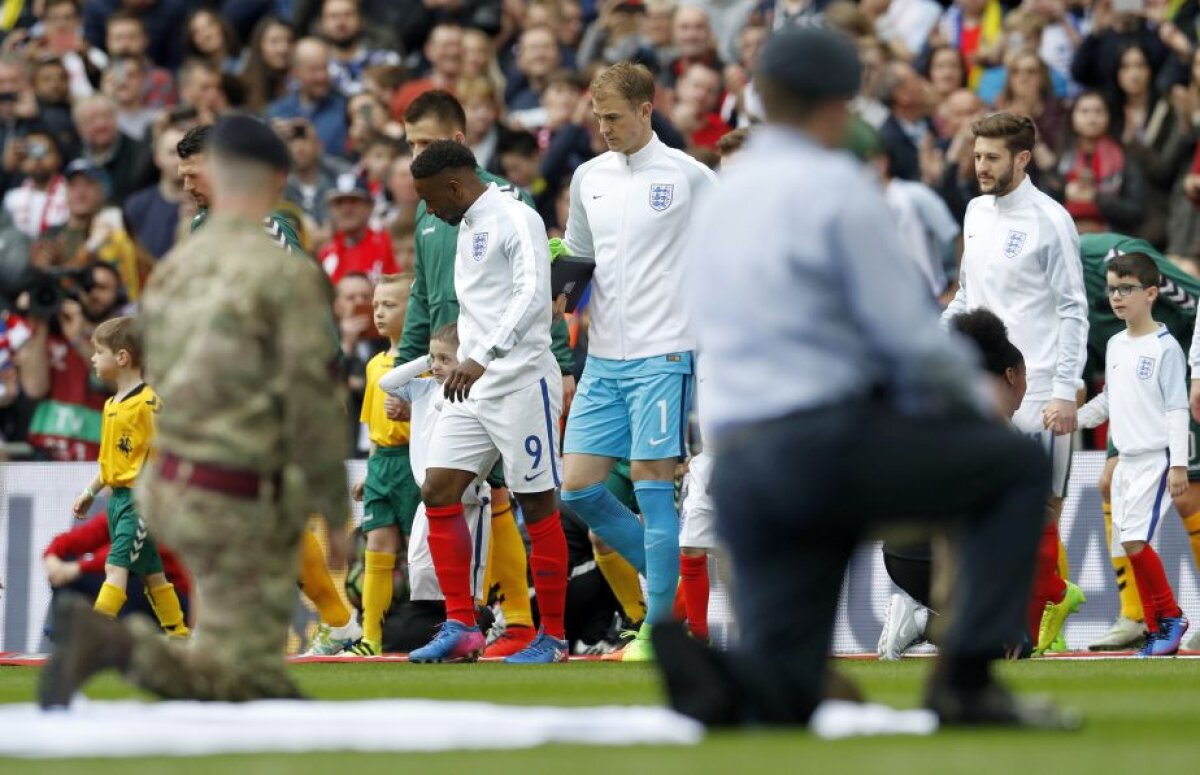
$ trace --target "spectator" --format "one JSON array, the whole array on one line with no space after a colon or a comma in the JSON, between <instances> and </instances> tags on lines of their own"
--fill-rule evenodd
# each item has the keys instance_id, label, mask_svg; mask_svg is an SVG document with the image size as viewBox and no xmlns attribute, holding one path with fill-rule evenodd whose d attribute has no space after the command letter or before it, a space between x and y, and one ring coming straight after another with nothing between
<instances>
[{"instance_id":1,"label":"spectator","mask_svg":"<svg viewBox=\"0 0 1200 775\"><path fill-rule=\"evenodd\" d=\"M43 241L51 243L56 265L71 268L79 268L96 261L112 265L119 274L128 299L135 302L140 294L142 279L151 269L151 259L125 230L121 211L116 208L105 208L108 179L104 171L86 159L78 159L66 167L69 218L65 224L47 232Z\"/></svg>"},{"instance_id":2,"label":"spectator","mask_svg":"<svg viewBox=\"0 0 1200 775\"><path fill-rule=\"evenodd\" d=\"M880 35L889 41L895 51L901 52L911 60L924 50L931 35L938 25L942 14L942 7L934 0L892 0L882 3L882 15L876 18L876 29L880 31Z\"/></svg>"},{"instance_id":3,"label":"spectator","mask_svg":"<svg viewBox=\"0 0 1200 775\"><path fill-rule=\"evenodd\" d=\"M236 54L240 47L232 26L224 19L212 10L201 8L191 13L184 25L184 37L182 52L184 60L194 59L206 61L219 73L232 73L236 66Z\"/></svg>"},{"instance_id":4,"label":"spectator","mask_svg":"<svg viewBox=\"0 0 1200 775\"><path fill-rule=\"evenodd\" d=\"M396 93L391 104L392 118L401 122L408 106L416 97L428 91L439 89L453 92L463 68L463 28L454 23L442 23L433 28L424 47L424 54L431 67L427 76L406 83Z\"/></svg>"},{"instance_id":5,"label":"spectator","mask_svg":"<svg viewBox=\"0 0 1200 775\"><path fill-rule=\"evenodd\" d=\"M100 75L108 63L108 57L97 47L88 45L81 34L79 5L76 0L46 0L43 12L43 35L31 41L25 52L35 61L49 57L59 58L68 72L71 98L76 99L94 94L100 82Z\"/></svg>"},{"instance_id":6,"label":"spectator","mask_svg":"<svg viewBox=\"0 0 1200 775\"><path fill-rule=\"evenodd\" d=\"M348 98L363 91L363 78L366 68L374 66L396 66L400 64L400 56L393 51L369 47L364 40L363 26L357 0L324 0L320 18L320 34L329 43L333 55L331 65L334 86Z\"/></svg>"},{"instance_id":7,"label":"spectator","mask_svg":"<svg viewBox=\"0 0 1200 775\"><path fill-rule=\"evenodd\" d=\"M413 272L415 268L416 251L415 246L415 219L399 218L391 222L389 234L392 240L396 263L401 272Z\"/></svg>"},{"instance_id":8,"label":"spectator","mask_svg":"<svg viewBox=\"0 0 1200 775\"><path fill-rule=\"evenodd\" d=\"M374 205L373 199L363 183L350 173L339 177L335 188L328 193L332 223L334 231L331 241L317 256L335 286L348 273L364 273L375 283L381 275L398 273L389 236L385 232L370 228L369 223Z\"/></svg>"},{"instance_id":9,"label":"spectator","mask_svg":"<svg viewBox=\"0 0 1200 775\"><path fill-rule=\"evenodd\" d=\"M935 179L931 184L950 208L957 222L962 223L968 202L980 194L974 168L974 150L975 138L971 130L972 121L984 115L984 104L973 91L963 88L953 93L945 102L945 109L939 125L939 131L943 144L949 143L946 151L940 158L942 167L940 179Z\"/></svg>"},{"instance_id":10,"label":"spectator","mask_svg":"<svg viewBox=\"0 0 1200 775\"><path fill-rule=\"evenodd\" d=\"M388 3L396 9L397 21L396 28L401 50L413 54L422 50L439 24L452 24L456 26L478 28L494 38L503 37L505 30L513 25L511 7L500 0L464 0L460 3L442 3L423 0L392 0ZM402 118L402 114L397 114L398 119Z\"/></svg>"},{"instance_id":11,"label":"spectator","mask_svg":"<svg viewBox=\"0 0 1200 775\"><path fill-rule=\"evenodd\" d=\"M73 111L73 117L83 143L83 156L104 170L108 175L111 186L111 198L117 202L123 202L128 195L150 183L153 179L152 165L146 148L117 128L117 105L109 98L98 94L76 102Z\"/></svg>"},{"instance_id":12,"label":"spectator","mask_svg":"<svg viewBox=\"0 0 1200 775\"><path fill-rule=\"evenodd\" d=\"M0 192L6 192L20 181L23 174L21 170L20 144L11 141L25 137L30 130L42 128L38 122L39 107L28 77L27 63L23 57L11 53L0 56L0 108L0 140L3 144L3 163L0 172Z\"/></svg>"},{"instance_id":13,"label":"spectator","mask_svg":"<svg viewBox=\"0 0 1200 775\"><path fill-rule=\"evenodd\" d=\"M102 512L54 538L43 553L42 562L54 596L65 589L93 601L106 579L105 564L110 548L110 540L107 514ZM159 543L158 548L167 578L173 584L186 620L190 605L190 579L177 556ZM136 613L146 616L154 616L153 606L141 584L131 584L128 588L128 599L117 616L123 617Z\"/></svg>"},{"instance_id":14,"label":"spectator","mask_svg":"<svg viewBox=\"0 0 1200 775\"><path fill-rule=\"evenodd\" d=\"M169 125L160 132L154 146L153 161L159 173L159 182L135 192L127 199L124 208L124 216L132 231L134 238L156 259L161 259L174 245L180 219L180 205L183 195L178 169L179 165L177 146L184 133L183 129Z\"/></svg>"},{"instance_id":15,"label":"spectator","mask_svg":"<svg viewBox=\"0 0 1200 775\"><path fill-rule=\"evenodd\" d=\"M70 158L76 155L80 143L71 114L71 103L69 85L69 76L61 60L57 58L48 58L40 61L33 66L32 86L37 108L37 119L41 126L52 134L57 141L64 157Z\"/></svg>"},{"instance_id":16,"label":"spectator","mask_svg":"<svg viewBox=\"0 0 1200 775\"><path fill-rule=\"evenodd\" d=\"M673 20L678 7L677 0L647 0L644 4L646 9L640 24L641 33L650 47L656 61L660 64L668 61L673 52ZM618 0L609 0L611 4Z\"/></svg>"},{"instance_id":17,"label":"spectator","mask_svg":"<svg viewBox=\"0 0 1200 775\"><path fill-rule=\"evenodd\" d=\"M11 314L5 309L0 309L0 410L4 410L13 405L20 396L20 383L15 361L15 355L29 338L29 327L19 318ZM4 428L0 426L0 442L5 438ZM0 416L0 420L6 420L9 413L4 411ZM0 226L5 231L13 231L10 226ZM19 235L22 240L24 235Z\"/></svg>"},{"instance_id":18,"label":"spectator","mask_svg":"<svg viewBox=\"0 0 1200 775\"><path fill-rule=\"evenodd\" d=\"M358 420L360 414L366 382L365 370L368 361L388 346L387 340L379 338L373 322L372 308L373 284L370 278L362 273L352 272L344 275L336 285L333 309L338 325L342 352L346 369L348 433L356 457L361 457L367 452L369 440L361 433L363 427Z\"/></svg>"},{"instance_id":19,"label":"spectator","mask_svg":"<svg viewBox=\"0 0 1200 775\"><path fill-rule=\"evenodd\" d=\"M540 151L536 137L529 132L521 130L506 130L501 133L497 149L503 177L529 194L535 204L535 208L545 219L554 217L553 206L556 192L551 190L540 170Z\"/></svg>"},{"instance_id":20,"label":"spectator","mask_svg":"<svg viewBox=\"0 0 1200 775\"><path fill-rule=\"evenodd\" d=\"M411 171L412 157L411 153L405 153L396 158L392 163L388 178L388 189L390 206L384 219L394 233L402 223L414 224L420 199L416 191ZM393 246L400 271L408 271L413 268L411 259L405 264L400 258L400 245L394 242Z\"/></svg>"},{"instance_id":21,"label":"spectator","mask_svg":"<svg viewBox=\"0 0 1200 775\"><path fill-rule=\"evenodd\" d=\"M610 65L620 61L631 61L643 64L655 71L659 68L660 60L652 42L645 34L646 5L641 0L608 0L601 4L600 17L586 32L579 47L578 64L584 67L595 65ZM670 46L670 27L669 19L663 27L666 31L666 45Z\"/></svg>"},{"instance_id":22,"label":"spectator","mask_svg":"<svg viewBox=\"0 0 1200 775\"><path fill-rule=\"evenodd\" d=\"M971 88L977 87L991 51L1001 38L1003 13L999 0L954 0L953 4L944 13L939 24L938 38L957 49L968 67L968 83Z\"/></svg>"},{"instance_id":23,"label":"spectator","mask_svg":"<svg viewBox=\"0 0 1200 775\"><path fill-rule=\"evenodd\" d=\"M1166 252L1173 257L1184 256L1195 258L1200 254L1200 175L1193 164L1190 170L1187 160L1197 155L1197 132L1200 128L1200 49L1196 50L1191 60L1190 85L1176 86L1171 93L1172 112L1179 128L1174 133L1173 143L1156 144L1163 171L1174 168L1175 181L1171 189L1167 228ZM1182 164L1172 165L1170 161L1180 156L1185 160Z\"/></svg>"},{"instance_id":24,"label":"spectator","mask_svg":"<svg viewBox=\"0 0 1200 775\"><path fill-rule=\"evenodd\" d=\"M348 130L346 99L332 88L330 72L330 54L328 45L316 38L304 38L297 43L293 52L292 75L298 86L293 93L270 104L267 110L268 118L305 118L313 124L326 152L343 158L347 152Z\"/></svg>"},{"instance_id":25,"label":"spectator","mask_svg":"<svg viewBox=\"0 0 1200 775\"><path fill-rule=\"evenodd\" d=\"M1040 15L1045 24L1041 37L1039 52L1042 60L1056 73L1060 73L1068 78L1068 96L1073 97L1078 90L1074 83L1070 79L1072 62L1076 51L1083 39L1083 31L1085 23L1086 4L1068 0L1027 0L1026 7L1032 12Z\"/></svg>"},{"instance_id":26,"label":"spectator","mask_svg":"<svg viewBox=\"0 0 1200 775\"><path fill-rule=\"evenodd\" d=\"M506 104L511 112L532 112L541 110L541 95L551 74L557 69L560 63L560 53L552 28L543 26L528 28L522 33L517 52L516 69L510 76L507 87ZM539 126L535 119L527 119L520 122L526 126Z\"/></svg>"},{"instance_id":27,"label":"spectator","mask_svg":"<svg viewBox=\"0 0 1200 775\"><path fill-rule=\"evenodd\" d=\"M1085 92L1076 100L1071 115L1071 135L1069 144L1062 156L1056 174L1047 178L1047 188L1063 202L1081 234L1111 231L1131 233L1136 230L1144 214L1145 182L1141 171L1110 132L1111 113L1103 97L1098 92Z\"/></svg>"},{"instance_id":28,"label":"spectator","mask_svg":"<svg viewBox=\"0 0 1200 775\"><path fill-rule=\"evenodd\" d=\"M905 180L922 180L921 150L934 140L932 127L929 120L929 97L927 85L910 64L899 62L893 62L886 67L879 84L880 99L889 111L889 116L879 131L887 153L890 174L897 178Z\"/></svg>"},{"instance_id":29,"label":"spectator","mask_svg":"<svg viewBox=\"0 0 1200 775\"><path fill-rule=\"evenodd\" d=\"M506 80L499 65L492 40L487 34L477 29L465 29L462 33L462 55L460 80L479 78L486 78L495 90L502 93Z\"/></svg>"},{"instance_id":30,"label":"spectator","mask_svg":"<svg viewBox=\"0 0 1200 775\"><path fill-rule=\"evenodd\" d=\"M401 65L388 66L388 65L369 67L364 71L363 82L363 90L388 106L390 112L390 106L397 91L408 79L407 70Z\"/></svg>"},{"instance_id":31,"label":"spectator","mask_svg":"<svg viewBox=\"0 0 1200 775\"><path fill-rule=\"evenodd\" d=\"M256 26L250 40L240 75L247 110L260 114L272 102L286 96L289 65L295 40L295 31L291 25L275 16L265 16Z\"/></svg>"},{"instance_id":32,"label":"spectator","mask_svg":"<svg viewBox=\"0 0 1200 775\"><path fill-rule=\"evenodd\" d=\"M873 36L858 41L858 50L863 76L860 92L851 103L852 111L878 131L888 119L889 111L880 99L881 85L891 58L887 45Z\"/></svg>"},{"instance_id":33,"label":"spectator","mask_svg":"<svg viewBox=\"0 0 1200 775\"><path fill-rule=\"evenodd\" d=\"M497 145L500 134L499 118L503 107L498 93L491 81L481 76L460 82L457 91L458 98L466 114L466 143L471 149L480 167L496 174L501 174L497 150Z\"/></svg>"},{"instance_id":34,"label":"spectator","mask_svg":"<svg viewBox=\"0 0 1200 775\"><path fill-rule=\"evenodd\" d=\"M1005 84L998 101L998 108L1031 118L1035 123L1037 134L1033 157L1033 167L1029 171L1035 174L1040 174L1053 169L1065 145L1069 119L1068 112L1054 92L1049 68L1034 50L1026 50L1011 56L1008 61Z\"/></svg>"},{"instance_id":35,"label":"spectator","mask_svg":"<svg viewBox=\"0 0 1200 775\"><path fill-rule=\"evenodd\" d=\"M384 134L375 134L366 142L357 172L372 198L374 206L370 224L373 229L386 230L385 218L389 208L387 186L387 180L392 164L406 149L402 141L396 140Z\"/></svg>"},{"instance_id":36,"label":"spectator","mask_svg":"<svg viewBox=\"0 0 1200 775\"><path fill-rule=\"evenodd\" d=\"M94 46L104 46L106 34L105 22L120 9L138 17L142 22L148 44L146 53L154 63L170 70L177 68L182 60L181 49L182 37L188 6L184 0L86 0L84 7L84 30L87 40Z\"/></svg>"},{"instance_id":37,"label":"spectator","mask_svg":"<svg viewBox=\"0 0 1200 775\"><path fill-rule=\"evenodd\" d=\"M284 191L284 199L297 205L310 222L305 225L315 244L322 244L330 236L328 194L334 189L338 175L345 172L345 168L323 153L319 139L311 123L303 119L295 119L277 124L277 128L287 143L292 160L292 165Z\"/></svg>"},{"instance_id":38,"label":"spectator","mask_svg":"<svg viewBox=\"0 0 1200 775\"><path fill-rule=\"evenodd\" d=\"M676 102L671 118L676 127L688 137L689 148L715 148L718 140L732 128L722 120L717 110L722 91L721 75L707 65L698 63L688 67L677 81Z\"/></svg>"},{"instance_id":39,"label":"spectator","mask_svg":"<svg viewBox=\"0 0 1200 775\"><path fill-rule=\"evenodd\" d=\"M527 6L522 26L526 29L537 27L547 27L552 31L559 49L560 65L573 70L577 67L576 53L579 40L578 34L573 42L564 42L564 35L562 27L563 17L563 12L560 6L562 0L531 0Z\"/></svg>"},{"instance_id":40,"label":"spectator","mask_svg":"<svg viewBox=\"0 0 1200 775\"><path fill-rule=\"evenodd\" d=\"M144 138L155 119L160 114L160 109L145 106L142 99L145 87L144 61L135 57L114 58L109 69L105 72L102 82L102 92L117 105L117 123L119 131L133 138Z\"/></svg>"},{"instance_id":41,"label":"spectator","mask_svg":"<svg viewBox=\"0 0 1200 775\"><path fill-rule=\"evenodd\" d=\"M933 47L922 57L920 66L921 74L931 85L934 97L940 106L950 94L966 86L966 72L961 55L957 49L944 43Z\"/></svg>"},{"instance_id":42,"label":"spectator","mask_svg":"<svg viewBox=\"0 0 1200 775\"><path fill-rule=\"evenodd\" d=\"M674 88L676 80L693 64L704 64L721 72L724 66L715 47L715 40L707 12L702 8L695 6L686 6L678 9L674 15L672 32L676 55L672 60L666 63L659 75L659 82L668 88Z\"/></svg>"},{"instance_id":43,"label":"spectator","mask_svg":"<svg viewBox=\"0 0 1200 775\"><path fill-rule=\"evenodd\" d=\"M121 8L108 18L105 25L105 48L110 58L133 57L142 61L145 75L144 91L141 97L143 104L150 108L172 107L176 103L175 82L170 70L156 65L147 57L148 40L142 19L134 12Z\"/></svg>"},{"instance_id":44,"label":"spectator","mask_svg":"<svg viewBox=\"0 0 1200 775\"><path fill-rule=\"evenodd\" d=\"M56 140L42 129L28 132L25 137L11 140L5 156L11 153L25 179L19 187L10 189L4 197L3 205L19 231L32 239L37 239L50 229L66 222L69 215L67 206L66 181L60 173L62 166L61 154Z\"/></svg>"},{"instance_id":45,"label":"spectator","mask_svg":"<svg viewBox=\"0 0 1200 775\"><path fill-rule=\"evenodd\" d=\"M39 458L66 461L94 460L97 454L101 421L100 412L110 391L94 377L90 364L92 353L91 335L98 324L118 315L124 302L120 278L115 267L98 261L89 267L91 287L78 293L78 301L66 298L56 310L27 309L25 313L31 328L30 338L16 355L22 392L28 400L37 401L26 439Z\"/></svg>"},{"instance_id":46,"label":"spectator","mask_svg":"<svg viewBox=\"0 0 1200 775\"><path fill-rule=\"evenodd\" d=\"M366 151L368 145L375 137L384 136L399 138L403 136L403 128L399 123L392 121L386 105L374 95L365 91L349 99L347 110L347 117L349 124L349 142L347 148L347 155L352 158L360 158Z\"/></svg>"},{"instance_id":47,"label":"spectator","mask_svg":"<svg viewBox=\"0 0 1200 775\"><path fill-rule=\"evenodd\" d=\"M1158 101L1158 94L1154 82L1148 53L1136 42L1130 42L1121 48L1117 58L1117 68L1114 81L1107 87L1114 113L1111 133L1127 147L1132 143L1144 140L1147 127Z\"/></svg>"},{"instance_id":48,"label":"spectator","mask_svg":"<svg viewBox=\"0 0 1200 775\"><path fill-rule=\"evenodd\" d=\"M751 81L761 48L766 39L768 32L767 27L757 24L749 24L740 32L738 40L738 57L736 62L726 66L724 73L724 80L726 92L725 103L722 108L722 118L730 125L744 125L750 122L746 97L747 87Z\"/></svg>"},{"instance_id":49,"label":"spectator","mask_svg":"<svg viewBox=\"0 0 1200 775\"><path fill-rule=\"evenodd\" d=\"M178 73L179 95L182 104L194 107L208 123L215 121L217 116L224 112L228 106L228 99L224 89L221 72L208 61L203 59L187 59Z\"/></svg>"},{"instance_id":50,"label":"spectator","mask_svg":"<svg viewBox=\"0 0 1200 775\"><path fill-rule=\"evenodd\" d=\"M1130 44L1139 43L1146 56L1152 71L1156 75L1168 60L1170 50L1151 26L1146 18L1135 14L1114 12L1111 0L1095 0L1091 30L1078 47L1071 68L1072 77L1081 86L1088 89L1104 89L1116 82L1121 52Z\"/></svg>"}]
</instances>

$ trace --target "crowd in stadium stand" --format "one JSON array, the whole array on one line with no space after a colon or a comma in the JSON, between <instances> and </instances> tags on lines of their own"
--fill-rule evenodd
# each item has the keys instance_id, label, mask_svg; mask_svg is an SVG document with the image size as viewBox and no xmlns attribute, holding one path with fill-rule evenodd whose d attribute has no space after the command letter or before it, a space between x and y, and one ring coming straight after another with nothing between
<instances>
[{"instance_id":1,"label":"crowd in stadium stand","mask_svg":"<svg viewBox=\"0 0 1200 775\"><path fill-rule=\"evenodd\" d=\"M286 140L294 160L285 203L305 247L332 276L344 351L354 365L349 386L362 392L362 364L382 348L366 313L374 277L411 268L417 203L403 129L404 109L422 92L441 88L457 95L467 112L466 140L483 166L529 191L552 236L561 234L569 181L575 168L603 150L585 88L596 68L626 59L644 63L658 75L655 127L660 139L716 167L719 138L758 119L751 64L770 29L818 17L856 38L866 72L855 110L882 152L873 160L935 294L947 300L955 288L960 225L966 204L976 193L970 120L993 110L1030 115L1040 132L1031 170L1036 185L1062 201L1082 232L1115 231L1145 238L1186 270L1195 271L1200 241L1200 69L1198 0L953 0L778 0L16 0L0 9L0 291L0 436L10 459L94 460L100 409L109 392L89 371L90 331L100 322L132 308L152 267L185 235L196 208L179 181L175 145L188 129L232 109L262 114Z\"/></svg>"}]
</instances>

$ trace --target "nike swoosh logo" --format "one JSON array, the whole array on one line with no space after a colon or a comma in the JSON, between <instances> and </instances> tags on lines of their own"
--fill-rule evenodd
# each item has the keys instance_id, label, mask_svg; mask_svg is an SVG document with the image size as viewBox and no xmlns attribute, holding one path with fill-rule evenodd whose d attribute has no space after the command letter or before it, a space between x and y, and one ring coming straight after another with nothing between
<instances>
[{"instance_id":1,"label":"nike swoosh logo","mask_svg":"<svg viewBox=\"0 0 1200 775\"><path fill-rule=\"evenodd\" d=\"M600 194L602 195L594 195L592 196L593 200L601 198L605 196L606 195Z\"/></svg>"},{"instance_id":2,"label":"nike swoosh logo","mask_svg":"<svg viewBox=\"0 0 1200 775\"><path fill-rule=\"evenodd\" d=\"M533 481L543 475L546 472L542 471L541 472L537 472L532 475L528 475L523 478L527 482Z\"/></svg>"},{"instance_id":3,"label":"nike swoosh logo","mask_svg":"<svg viewBox=\"0 0 1200 775\"><path fill-rule=\"evenodd\" d=\"M649 440L650 446L655 447L667 442L671 437L667 436L660 439L653 439Z\"/></svg>"},{"instance_id":4,"label":"nike swoosh logo","mask_svg":"<svg viewBox=\"0 0 1200 775\"><path fill-rule=\"evenodd\" d=\"M428 227L424 229L420 232L424 235L433 234L437 227Z\"/></svg>"}]
</instances>

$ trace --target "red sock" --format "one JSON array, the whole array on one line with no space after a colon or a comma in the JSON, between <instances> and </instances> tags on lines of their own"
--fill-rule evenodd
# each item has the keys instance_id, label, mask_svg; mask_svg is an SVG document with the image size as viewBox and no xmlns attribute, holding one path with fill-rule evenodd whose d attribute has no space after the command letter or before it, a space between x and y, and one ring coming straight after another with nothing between
<instances>
[{"instance_id":1,"label":"red sock","mask_svg":"<svg viewBox=\"0 0 1200 775\"><path fill-rule=\"evenodd\" d=\"M447 620L458 621L470 627L476 626L470 576L471 541L469 532L464 516L463 505L459 503L451 506L441 507L425 507L429 523L429 546L439 584L445 599Z\"/></svg>"},{"instance_id":2,"label":"red sock","mask_svg":"<svg viewBox=\"0 0 1200 775\"><path fill-rule=\"evenodd\" d=\"M1133 569L1143 608L1145 625L1150 632L1157 632L1159 618L1180 616L1181 612L1168 581L1160 558L1149 543L1139 553L1128 555Z\"/></svg>"},{"instance_id":3,"label":"red sock","mask_svg":"<svg viewBox=\"0 0 1200 775\"><path fill-rule=\"evenodd\" d=\"M567 584L568 550L558 511L535 523L525 523L531 542L531 551L529 557L538 604L542 629L550 636L561 639L565 638L564 614Z\"/></svg>"},{"instance_id":4,"label":"red sock","mask_svg":"<svg viewBox=\"0 0 1200 775\"><path fill-rule=\"evenodd\" d=\"M1056 524L1052 523L1045 526L1039 541L1035 563L1035 574L1032 592L1028 610L1028 622L1033 642L1037 642L1044 608L1047 603L1057 603L1063 600L1066 589L1065 581L1058 574L1058 529Z\"/></svg>"},{"instance_id":5,"label":"red sock","mask_svg":"<svg viewBox=\"0 0 1200 775\"><path fill-rule=\"evenodd\" d=\"M677 589L673 604L673 613L672 615L673 621L683 622L687 620L686 603L684 585L679 585Z\"/></svg>"},{"instance_id":6,"label":"red sock","mask_svg":"<svg viewBox=\"0 0 1200 775\"><path fill-rule=\"evenodd\" d=\"M705 639L709 638L708 618L707 620L710 588L708 572L708 556L690 557L681 554L680 560L681 572L681 590L683 590L689 628L698 639Z\"/></svg>"}]
</instances>

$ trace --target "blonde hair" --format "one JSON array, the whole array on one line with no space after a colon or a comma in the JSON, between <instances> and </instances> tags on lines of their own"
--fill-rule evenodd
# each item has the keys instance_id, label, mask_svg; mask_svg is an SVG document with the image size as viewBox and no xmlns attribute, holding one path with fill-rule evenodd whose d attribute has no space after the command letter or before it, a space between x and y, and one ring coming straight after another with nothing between
<instances>
[{"instance_id":1,"label":"blonde hair","mask_svg":"<svg viewBox=\"0 0 1200 775\"><path fill-rule=\"evenodd\" d=\"M411 287L416 276L411 272L406 271L398 273L382 275L376 283L376 288L388 285L402 284L406 288Z\"/></svg>"},{"instance_id":2,"label":"blonde hair","mask_svg":"<svg viewBox=\"0 0 1200 775\"><path fill-rule=\"evenodd\" d=\"M115 353L123 349L129 353L133 368L141 365L142 352L141 337L139 327L134 317L124 316L107 320L99 324L93 333L92 340L97 346L106 348Z\"/></svg>"},{"instance_id":3,"label":"blonde hair","mask_svg":"<svg viewBox=\"0 0 1200 775\"><path fill-rule=\"evenodd\" d=\"M591 81L590 89L593 94L604 92L620 96L635 106L654 101L655 89L654 77L646 66L629 62L619 62L599 72Z\"/></svg>"}]
</instances>

